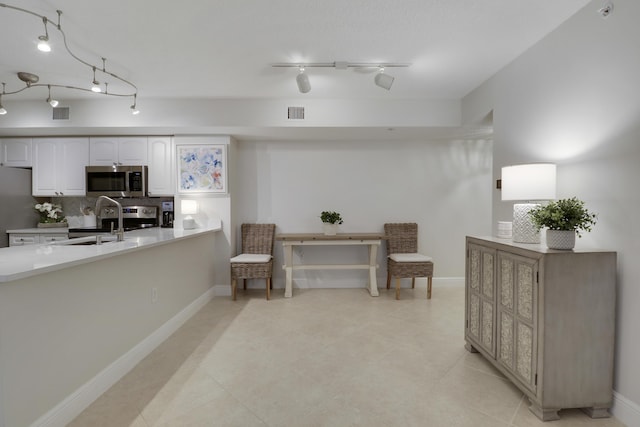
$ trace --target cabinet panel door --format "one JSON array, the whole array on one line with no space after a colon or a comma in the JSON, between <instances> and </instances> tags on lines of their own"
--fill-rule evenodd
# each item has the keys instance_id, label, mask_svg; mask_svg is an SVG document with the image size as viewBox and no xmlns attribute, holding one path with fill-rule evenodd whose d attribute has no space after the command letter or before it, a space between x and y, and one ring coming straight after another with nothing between
<instances>
[{"instance_id":1,"label":"cabinet panel door","mask_svg":"<svg viewBox=\"0 0 640 427\"><path fill-rule=\"evenodd\" d=\"M85 168L89 160L89 143L87 138L69 138L60 141L60 151L61 155L58 159L58 164L61 166L58 174L59 183L58 187L61 195L68 196L84 196L86 193L86 185Z\"/></svg>"},{"instance_id":2,"label":"cabinet panel door","mask_svg":"<svg viewBox=\"0 0 640 427\"><path fill-rule=\"evenodd\" d=\"M490 355L495 356L496 343L495 336L496 331L495 288L495 250L475 245L469 245L468 249L467 294L468 301L467 316L467 326L466 335L472 339L474 343Z\"/></svg>"},{"instance_id":3,"label":"cabinet panel door","mask_svg":"<svg viewBox=\"0 0 640 427\"><path fill-rule=\"evenodd\" d=\"M43 139L34 140L33 147L32 191L33 196L53 196L57 195L57 171L56 160L58 157L58 148L57 139Z\"/></svg>"},{"instance_id":4,"label":"cabinet panel door","mask_svg":"<svg viewBox=\"0 0 640 427\"><path fill-rule=\"evenodd\" d=\"M148 156L147 137L123 137L119 139L118 148L118 162L123 165L148 165Z\"/></svg>"},{"instance_id":5,"label":"cabinet panel door","mask_svg":"<svg viewBox=\"0 0 640 427\"><path fill-rule=\"evenodd\" d=\"M148 142L148 148L149 152L148 159L148 174L149 178L148 189L150 196L173 196L175 192L175 181L174 179L175 175L173 159L173 147L171 137L149 137Z\"/></svg>"},{"instance_id":6,"label":"cabinet panel door","mask_svg":"<svg viewBox=\"0 0 640 427\"><path fill-rule=\"evenodd\" d=\"M90 155L89 164L93 166L110 166L118 162L118 139L114 137L92 137L90 140Z\"/></svg>"},{"instance_id":7,"label":"cabinet panel door","mask_svg":"<svg viewBox=\"0 0 640 427\"><path fill-rule=\"evenodd\" d=\"M498 319L498 349L497 360L529 389L535 392L536 388L535 379L537 368L536 332L537 290L537 263L536 259L530 259L498 251Z\"/></svg>"},{"instance_id":8,"label":"cabinet panel door","mask_svg":"<svg viewBox=\"0 0 640 427\"><path fill-rule=\"evenodd\" d=\"M1 141L0 145L2 148L2 152L0 155L0 164L11 167L32 167L32 138L6 138Z\"/></svg>"}]
</instances>

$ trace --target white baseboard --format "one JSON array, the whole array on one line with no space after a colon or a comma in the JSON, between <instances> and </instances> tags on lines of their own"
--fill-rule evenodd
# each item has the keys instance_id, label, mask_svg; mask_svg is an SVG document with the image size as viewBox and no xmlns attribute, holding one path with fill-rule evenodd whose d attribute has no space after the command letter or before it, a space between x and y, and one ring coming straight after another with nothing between
<instances>
[{"instance_id":1,"label":"white baseboard","mask_svg":"<svg viewBox=\"0 0 640 427\"><path fill-rule=\"evenodd\" d=\"M296 278L294 281L294 289L323 289L327 288L336 289L347 289L360 288L364 287L362 280L353 281L344 281L328 283L324 286L319 285L316 280L312 283L308 280L304 278ZM464 287L464 277L433 277L433 287ZM224 285L214 285L214 296L231 296L231 288L229 284ZM427 283L426 279L422 278L416 278L416 287L426 289ZM258 284L253 284L248 281L248 288L253 289L264 289L264 282L262 281ZM274 281L274 289L284 289L284 281ZM386 277L377 279L379 288L386 286ZM407 279L403 285L408 287L410 283Z\"/></svg>"},{"instance_id":2,"label":"white baseboard","mask_svg":"<svg viewBox=\"0 0 640 427\"><path fill-rule=\"evenodd\" d=\"M142 360L179 328L214 297L214 288L210 288L203 294L126 353L119 358L45 414L33 423L31 427L58 427L64 427L80 414L86 408L138 364Z\"/></svg>"},{"instance_id":3,"label":"white baseboard","mask_svg":"<svg viewBox=\"0 0 640 427\"><path fill-rule=\"evenodd\" d=\"M640 405L636 404L614 390L613 395L614 395L613 404L610 413L620 421L629 427L640 427Z\"/></svg>"}]
</instances>

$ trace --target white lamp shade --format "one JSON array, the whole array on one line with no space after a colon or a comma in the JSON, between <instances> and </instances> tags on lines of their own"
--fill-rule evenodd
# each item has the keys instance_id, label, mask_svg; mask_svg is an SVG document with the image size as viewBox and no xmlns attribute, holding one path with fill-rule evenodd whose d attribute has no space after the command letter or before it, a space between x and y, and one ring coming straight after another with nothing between
<instances>
[{"instance_id":1,"label":"white lamp shade","mask_svg":"<svg viewBox=\"0 0 640 427\"><path fill-rule=\"evenodd\" d=\"M536 164L528 164L503 167L501 181L502 181L501 192L503 201L533 200L550 200L556 198L556 165L548 163L540 163Z\"/></svg>"},{"instance_id":2,"label":"white lamp shade","mask_svg":"<svg viewBox=\"0 0 640 427\"><path fill-rule=\"evenodd\" d=\"M190 215L198 213L198 202L195 200L181 200L181 211L183 215Z\"/></svg>"}]
</instances>

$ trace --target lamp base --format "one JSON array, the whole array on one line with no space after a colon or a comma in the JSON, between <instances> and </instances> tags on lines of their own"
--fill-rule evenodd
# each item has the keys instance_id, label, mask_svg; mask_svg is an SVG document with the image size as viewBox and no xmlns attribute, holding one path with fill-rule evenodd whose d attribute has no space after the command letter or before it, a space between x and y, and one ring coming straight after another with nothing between
<instances>
[{"instance_id":1,"label":"lamp base","mask_svg":"<svg viewBox=\"0 0 640 427\"><path fill-rule=\"evenodd\" d=\"M529 211L539 205L532 203L525 203L523 204L514 204L512 234L513 236L512 241L518 243L529 243L533 244L540 243L540 233L534 226L529 215Z\"/></svg>"},{"instance_id":2,"label":"lamp base","mask_svg":"<svg viewBox=\"0 0 640 427\"><path fill-rule=\"evenodd\" d=\"M188 229L195 229L197 226L195 219L191 218L193 217L188 216L183 219L183 229L187 230Z\"/></svg>"}]
</instances>

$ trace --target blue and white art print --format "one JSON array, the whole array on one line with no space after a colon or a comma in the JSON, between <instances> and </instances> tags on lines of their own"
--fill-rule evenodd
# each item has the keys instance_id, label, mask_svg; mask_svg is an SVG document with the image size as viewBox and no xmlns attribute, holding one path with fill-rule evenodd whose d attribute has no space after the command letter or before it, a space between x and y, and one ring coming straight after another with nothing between
<instances>
[{"instance_id":1,"label":"blue and white art print","mask_svg":"<svg viewBox=\"0 0 640 427\"><path fill-rule=\"evenodd\" d=\"M179 190L180 193L194 193L198 192L227 193L226 152L224 145L180 145L177 147Z\"/></svg>"}]
</instances>

